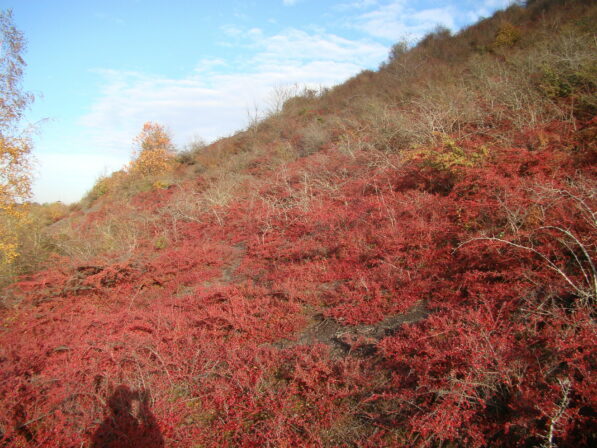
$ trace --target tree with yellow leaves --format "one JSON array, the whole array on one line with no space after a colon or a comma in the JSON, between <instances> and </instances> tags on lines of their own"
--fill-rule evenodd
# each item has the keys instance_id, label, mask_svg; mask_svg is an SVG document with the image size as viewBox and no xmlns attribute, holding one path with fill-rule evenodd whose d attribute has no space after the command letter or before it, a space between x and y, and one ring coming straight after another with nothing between
<instances>
[{"instance_id":1,"label":"tree with yellow leaves","mask_svg":"<svg viewBox=\"0 0 597 448\"><path fill-rule=\"evenodd\" d=\"M140 175L144 177L161 174L168 170L172 165L174 158L174 148L169 134L163 125L151 122L146 122L141 132L134 140L135 149L133 154L135 158L130 167L130 172Z\"/></svg>"},{"instance_id":2,"label":"tree with yellow leaves","mask_svg":"<svg viewBox=\"0 0 597 448\"><path fill-rule=\"evenodd\" d=\"M22 90L21 84L25 63L21 55L25 48L25 41L22 33L13 24L12 11L0 11L0 267L12 264L18 254L18 244L17 229L22 223L25 215L21 204L31 196L31 175L30 158L31 146L29 137L18 128L25 111L33 100L33 96Z\"/></svg>"}]
</instances>

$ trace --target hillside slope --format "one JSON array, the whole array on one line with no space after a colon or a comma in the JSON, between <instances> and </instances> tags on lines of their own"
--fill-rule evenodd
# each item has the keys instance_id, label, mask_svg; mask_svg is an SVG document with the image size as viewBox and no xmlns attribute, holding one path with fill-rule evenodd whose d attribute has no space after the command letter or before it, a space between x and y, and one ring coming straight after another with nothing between
<instances>
[{"instance_id":1,"label":"hillside slope","mask_svg":"<svg viewBox=\"0 0 597 448\"><path fill-rule=\"evenodd\" d=\"M0 314L0 446L338 447L419 446L447 447L586 446L596 444L595 301L597 296L596 245L596 39L597 7L594 2L537 0L501 12L453 36L439 28L411 50L399 42L378 72L364 72L335 89L297 94L245 131L181 156L172 172L139 178L122 171L102 180L71 215L48 228L45 250L53 252L45 268L26 276L3 290Z\"/></svg>"}]
</instances>

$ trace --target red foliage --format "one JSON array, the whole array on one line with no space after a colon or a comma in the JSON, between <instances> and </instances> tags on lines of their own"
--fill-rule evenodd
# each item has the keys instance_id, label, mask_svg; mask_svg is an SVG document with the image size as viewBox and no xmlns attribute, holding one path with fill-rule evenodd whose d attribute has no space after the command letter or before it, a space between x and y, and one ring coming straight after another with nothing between
<instances>
[{"instance_id":1,"label":"red foliage","mask_svg":"<svg viewBox=\"0 0 597 448\"><path fill-rule=\"evenodd\" d=\"M287 172L264 181L261 201L240 198L230 206L220 224L207 216L196 222L177 222L177 239L159 252L146 242L133 260L49 270L20 281L11 292L17 306L2 310L0 341L0 428L3 446L90 446L101 438L151 427L145 446L432 446L446 440L461 446L527 446L543 444L551 431L558 446L584 446L595 440L595 334L591 264L595 256L593 169L584 154L567 149L573 137L555 126L525 133L516 149L492 146L487 160L448 173L416 159L404 163L368 164L375 153L349 158L330 148L289 165ZM133 202L135 206L156 211L169 200L169 191L140 194ZM423 302L427 317L401 326L384 323ZM344 333L306 337L317 330L314 315L343 329ZM334 344L373 348L340 356ZM121 408L130 416L109 425L100 423ZM539 131L549 134L546 147L536 148L532 137ZM100 211L88 220L106 219Z\"/></svg>"}]
</instances>

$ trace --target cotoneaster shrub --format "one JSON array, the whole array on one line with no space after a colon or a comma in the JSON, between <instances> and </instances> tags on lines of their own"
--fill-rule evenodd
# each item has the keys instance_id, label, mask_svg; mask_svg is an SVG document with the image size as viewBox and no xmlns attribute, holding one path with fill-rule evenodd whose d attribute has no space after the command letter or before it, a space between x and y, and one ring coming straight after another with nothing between
<instances>
[{"instance_id":1,"label":"cotoneaster shrub","mask_svg":"<svg viewBox=\"0 0 597 448\"><path fill-rule=\"evenodd\" d=\"M595 191L595 121L571 106L572 96L549 97L536 86L537 51L568 23L582 37L587 30L571 20L581 7L588 17L596 10L588 4L538 1L526 8L512 8L456 36L433 36L433 52L449 48L455 62L435 56L431 74L424 45L406 53L421 64L405 82L390 71L393 61L378 72L367 72L319 96L289 99L273 122L266 121L196 152L196 165L184 169L175 186L139 192L126 182L104 194L94 205L54 224L63 256L45 270L34 272L2 292L0 347L0 432L5 446L91 446L111 411L115 392L130 396L133 426L151 425L154 444L185 446L441 447L588 446L595 445L595 333L594 329ZM329 139L311 154L301 153L301 129L322 119ZM504 20L520 29L521 37L512 48L488 49ZM583 60L587 48L574 45L572 54ZM348 107L356 95L368 99L356 107ZM422 111L435 112L433 123L422 119ZM585 95L595 95L589 83Z\"/></svg>"}]
</instances>

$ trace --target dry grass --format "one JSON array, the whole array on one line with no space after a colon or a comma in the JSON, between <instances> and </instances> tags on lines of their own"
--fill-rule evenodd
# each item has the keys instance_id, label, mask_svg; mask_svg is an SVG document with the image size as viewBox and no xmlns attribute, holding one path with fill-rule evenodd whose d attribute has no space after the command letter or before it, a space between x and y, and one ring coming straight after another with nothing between
<instances>
[{"instance_id":1,"label":"dry grass","mask_svg":"<svg viewBox=\"0 0 597 448\"><path fill-rule=\"evenodd\" d=\"M515 131L556 120L565 121L573 129L577 119L587 119L597 114L597 66L594 55L597 51L597 7L581 1L568 1L566 8L556 8L557 2L549 0L528 1L528 7L513 6L452 36L445 29L437 29L413 47L407 42L399 42L377 72L366 70L333 89L312 89L295 86L275 88L271 95L269 109L260 113L254 110L248 129L209 145L199 140L192 142L178 155L176 167L159 175L137 176L123 170L101 178L78 206L79 210L96 210L126 202L139 193L171 186L178 189L164 210L172 222L196 219L204 212L220 221L229 203L245 191L242 185L257 183L259 176L268 176L301 157L315 157L323 148L335 148L355 159L366 153L373 164L395 164L403 151L437 142L437 135L449 136L456 142L475 134L507 144ZM15 272L33 271L52 252L64 253L83 259L108 251L133 252L150 228L138 211L128 210L136 219L107 216L83 232L79 224L85 217L73 216L62 224L59 233L56 226L46 231L47 222L38 217L21 239L26 259ZM208 184L191 189L184 185L200 175ZM341 182L340 178L332 176L326 180L326 191L334 192L334 182ZM308 195L296 200L303 206L308 206ZM321 181L307 176L304 183ZM175 238L175 230L170 230L166 237ZM274 210L281 204L272 204Z\"/></svg>"}]
</instances>

